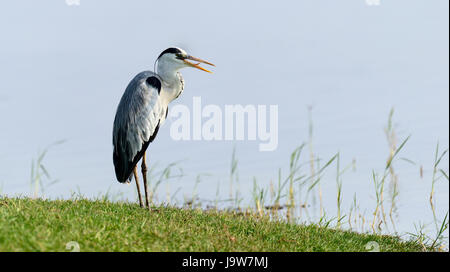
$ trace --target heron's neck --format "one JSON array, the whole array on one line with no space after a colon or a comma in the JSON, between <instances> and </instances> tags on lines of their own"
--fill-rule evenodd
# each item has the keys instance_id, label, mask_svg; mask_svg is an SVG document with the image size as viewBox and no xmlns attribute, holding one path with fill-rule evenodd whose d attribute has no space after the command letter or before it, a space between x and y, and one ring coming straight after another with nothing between
<instances>
[{"instance_id":1,"label":"heron's neck","mask_svg":"<svg viewBox=\"0 0 450 272\"><path fill-rule=\"evenodd\" d=\"M184 86L184 82L182 77L178 70L180 69L167 69L167 66L163 65L159 66L157 71L162 80L163 85L162 90L162 95L167 101L168 104L175 99L180 95L183 90Z\"/></svg>"}]
</instances>

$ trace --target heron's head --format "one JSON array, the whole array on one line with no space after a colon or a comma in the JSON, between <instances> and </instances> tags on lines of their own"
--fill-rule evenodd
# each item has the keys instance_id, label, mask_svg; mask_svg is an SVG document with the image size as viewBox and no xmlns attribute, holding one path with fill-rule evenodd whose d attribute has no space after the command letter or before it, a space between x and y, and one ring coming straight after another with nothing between
<instances>
[{"instance_id":1,"label":"heron's head","mask_svg":"<svg viewBox=\"0 0 450 272\"><path fill-rule=\"evenodd\" d=\"M178 70L187 67L191 67L196 68L210 73L212 72L200 66L200 62L206 64L213 66L215 65L211 63L196 57L191 56L184 51L183 49L175 47L170 47L162 52L159 56L157 60L158 64L158 71L162 70Z\"/></svg>"}]
</instances>

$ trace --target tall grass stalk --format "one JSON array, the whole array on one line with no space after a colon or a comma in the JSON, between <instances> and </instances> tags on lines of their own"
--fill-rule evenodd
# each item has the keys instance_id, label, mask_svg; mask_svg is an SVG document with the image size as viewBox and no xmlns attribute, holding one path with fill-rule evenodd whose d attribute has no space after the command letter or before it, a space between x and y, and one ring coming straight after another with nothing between
<instances>
[{"instance_id":1,"label":"tall grass stalk","mask_svg":"<svg viewBox=\"0 0 450 272\"><path fill-rule=\"evenodd\" d=\"M340 178L340 154L339 152L336 161L336 167L337 171L336 175L337 195L337 217L338 223L337 221L337 226L338 230L340 228L341 216L341 211L342 191L342 182Z\"/></svg>"},{"instance_id":2,"label":"tall grass stalk","mask_svg":"<svg viewBox=\"0 0 450 272\"><path fill-rule=\"evenodd\" d=\"M156 169L158 164L156 163L151 166L147 174L148 180L148 185L147 183L148 188L149 196L150 203L153 204L157 201L156 197L159 186L164 182L169 181L175 179L180 179L185 176L183 169L179 165L180 162L174 162L170 163L160 171L156 173Z\"/></svg>"},{"instance_id":3,"label":"tall grass stalk","mask_svg":"<svg viewBox=\"0 0 450 272\"><path fill-rule=\"evenodd\" d=\"M315 156L313 148L313 130L314 132L312 113L312 106L308 106L308 124L309 122L308 133L309 138L308 140L309 154L310 174L312 178L313 183L316 173L315 160ZM320 182L320 178L317 183L319 200L319 212L321 218L323 214L323 206L322 191ZM313 196L313 203L315 202L315 198Z\"/></svg>"},{"instance_id":4,"label":"tall grass stalk","mask_svg":"<svg viewBox=\"0 0 450 272\"><path fill-rule=\"evenodd\" d=\"M288 207L287 216L288 222L290 222L293 215L293 213L295 209L295 204L294 185L294 181L295 183L297 177L297 173L299 170L299 160L303 146L303 145L295 149L292 153L290 158L289 171L290 172L289 177L289 182L288 203Z\"/></svg>"},{"instance_id":5,"label":"tall grass stalk","mask_svg":"<svg viewBox=\"0 0 450 272\"><path fill-rule=\"evenodd\" d=\"M32 192L33 198L38 198L40 193L43 196L45 189L58 182L58 179L53 179L44 164L45 157L50 149L55 146L61 144L65 142L65 140L61 140L53 143L47 146L43 151L38 153L37 159L32 159L31 166L30 181L30 185Z\"/></svg>"},{"instance_id":6,"label":"tall grass stalk","mask_svg":"<svg viewBox=\"0 0 450 272\"><path fill-rule=\"evenodd\" d=\"M262 187L261 190L257 184L257 182L255 176L253 180L254 181L253 198L254 198L255 206L256 211L260 217L264 217L265 213L264 210L265 202L264 204L265 196L266 192L265 191Z\"/></svg>"},{"instance_id":7,"label":"tall grass stalk","mask_svg":"<svg viewBox=\"0 0 450 272\"><path fill-rule=\"evenodd\" d=\"M395 230L394 212L396 211L396 200L399 194L398 187L398 177L395 171L392 163L388 167L390 178L390 194L391 194L390 198L391 206L389 212L389 217L392 225ZM388 161L390 161L395 153L397 149L397 139L395 127L393 123L394 107L390 111L388 119L388 123L385 129L385 133L389 148L389 152Z\"/></svg>"},{"instance_id":8,"label":"tall grass stalk","mask_svg":"<svg viewBox=\"0 0 450 272\"><path fill-rule=\"evenodd\" d=\"M237 171L238 165L238 161L236 158L236 149L234 145L233 149L231 161L230 175L229 179L230 183L230 192L229 192L231 201L232 200L235 199L235 203L237 200L237 196L234 196L233 193L233 180L238 181L238 176Z\"/></svg>"},{"instance_id":9,"label":"tall grass stalk","mask_svg":"<svg viewBox=\"0 0 450 272\"><path fill-rule=\"evenodd\" d=\"M379 212L381 211L382 220L380 220L378 226L378 230L383 222L387 228L386 220L386 216L384 212L383 204L384 200L384 191L385 183L386 179L389 174L389 170L394 160L403 148L410 138L409 135L388 159L385 166L384 172L380 180L376 177L375 171L373 171L372 176L373 181L375 186L376 196L376 206L372 223L372 229L375 233L375 222L378 215L379 217Z\"/></svg>"},{"instance_id":10,"label":"tall grass stalk","mask_svg":"<svg viewBox=\"0 0 450 272\"><path fill-rule=\"evenodd\" d=\"M443 177L447 179L448 182L448 175L441 169L439 169L439 166L442 159L448 151L449 150L444 150L439 156L439 143L437 143L435 152L435 156L433 165L432 176L431 189L430 193L429 200L433 215L436 229L438 230L439 226L437 222L437 218L435 208L434 193L435 195L435 185L437 181ZM439 173L442 175L438 176L438 174Z\"/></svg>"},{"instance_id":11,"label":"tall grass stalk","mask_svg":"<svg viewBox=\"0 0 450 272\"><path fill-rule=\"evenodd\" d=\"M444 239L443 235L446 230L448 229L449 225L448 217L449 213L447 212L443 220L439 229L438 230L436 237L433 241L430 247L433 248L437 247L435 246L441 247L442 243L441 241Z\"/></svg>"}]
</instances>

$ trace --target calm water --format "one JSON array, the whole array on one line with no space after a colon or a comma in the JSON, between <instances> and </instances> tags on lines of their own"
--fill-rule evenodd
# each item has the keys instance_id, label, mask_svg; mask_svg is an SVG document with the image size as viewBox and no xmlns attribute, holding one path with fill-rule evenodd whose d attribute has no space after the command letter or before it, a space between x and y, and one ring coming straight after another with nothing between
<instances>
[{"instance_id":1,"label":"calm water","mask_svg":"<svg viewBox=\"0 0 450 272\"><path fill-rule=\"evenodd\" d=\"M112 161L111 131L116 106L129 80L138 72L152 68L155 57L169 45L179 45L194 55L209 60L217 65L213 75L188 69L182 72L186 83L185 93L173 104L185 104L191 108L193 96L201 96L203 104L215 104L222 108L228 104L279 105L278 148L272 152L259 152L256 141L172 141L169 134L170 121L166 123L148 152L148 160L161 166L179 160L186 176L179 181L162 184L158 196L163 199L167 191L173 193L180 188L177 198L191 197L197 174L210 174L203 178L197 189L201 199L215 199L218 183L221 198L228 197L231 154L235 145L238 161L239 189L248 204L250 200L254 176L263 187L276 180L279 167L286 176L290 153L299 145L308 140L308 107L313 106L314 152L325 161L339 151L343 167L356 159L356 170L343 174L343 213L347 212L355 194L361 209L369 219L375 207L375 193L371 179L372 169L381 173L389 152L384 130L390 108L395 107L394 119L399 140L412 136L400 156L414 161L416 166L401 159L394 166L399 177L398 220L397 230L402 233L414 230L414 224L434 222L427 198L431 189L431 174L436 143L440 142L442 150L447 149L449 141L449 71L448 0L424 1L381 1L381 6L368 6L365 1L299 1L289 4L243 1L185 3L181 1L155 5L147 1L132 4L121 1L80 1L80 6L68 6L63 0L43 2L31 1L7 1L0 9L1 50L0 55L0 183L3 193L29 195L31 160L49 144L64 139L65 143L52 148L45 158L44 163L51 175L60 181L44 192L47 197L69 197L72 191L78 191L87 196L95 196L108 190L133 200L134 188L116 183ZM336 209L335 165L321 180L326 213L335 217ZM437 217L442 220L449 207L449 183L443 179L436 183ZM448 174L448 155L440 165ZM424 177L420 178L420 165L424 170ZM301 161L309 160L306 152Z\"/></svg>"}]
</instances>

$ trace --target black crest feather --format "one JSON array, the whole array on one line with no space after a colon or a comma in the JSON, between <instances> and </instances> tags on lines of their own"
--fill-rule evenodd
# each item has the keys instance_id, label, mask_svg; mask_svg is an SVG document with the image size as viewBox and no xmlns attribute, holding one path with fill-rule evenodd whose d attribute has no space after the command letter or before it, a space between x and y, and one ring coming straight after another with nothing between
<instances>
[{"instance_id":1,"label":"black crest feather","mask_svg":"<svg viewBox=\"0 0 450 272\"><path fill-rule=\"evenodd\" d=\"M172 47L170 48L169 48L163 51L158 57L158 59L165 54L169 53L176 54L180 54L182 53L181 50L180 50L177 48Z\"/></svg>"}]
</instances>

